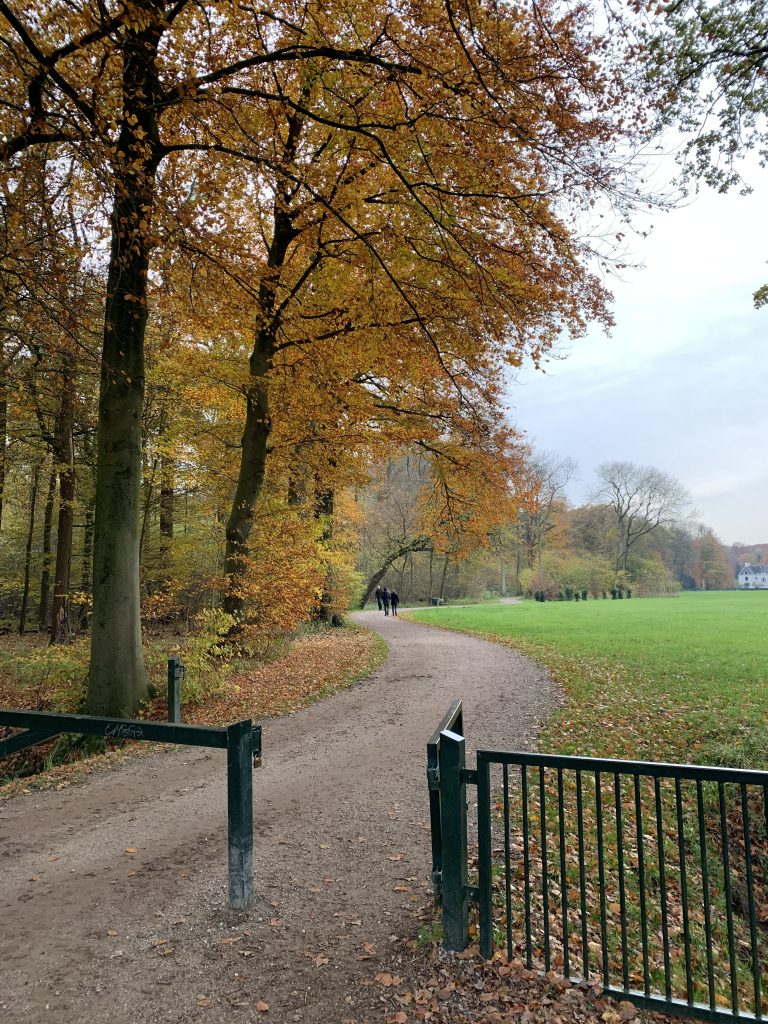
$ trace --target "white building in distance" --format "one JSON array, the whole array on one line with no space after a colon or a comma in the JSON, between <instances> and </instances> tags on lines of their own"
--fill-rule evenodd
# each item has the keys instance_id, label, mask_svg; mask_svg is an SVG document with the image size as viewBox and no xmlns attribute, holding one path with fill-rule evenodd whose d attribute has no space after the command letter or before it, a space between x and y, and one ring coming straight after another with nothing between
<instances>
[{"instance_id":1,"label":"white building in distance","mask_svg":"<svg viewBox=\"0 0 768 1024\"><path fill-rule=\"evenodd\" d=\"M739 571L737 577L738 587L741 589L768 589L768 565L759 564L753 565L746 563Z\"/></svg>"}]
</instances>

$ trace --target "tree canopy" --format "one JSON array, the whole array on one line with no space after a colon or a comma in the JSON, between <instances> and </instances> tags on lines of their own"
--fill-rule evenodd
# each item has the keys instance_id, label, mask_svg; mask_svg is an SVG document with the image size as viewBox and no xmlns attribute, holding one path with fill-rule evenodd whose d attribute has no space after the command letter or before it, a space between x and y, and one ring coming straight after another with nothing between
<instances>
[{"instance_id":1,"label":"tree canopy","mask_svg":"<svg viewBox=\"0 0 768 1024\"><path fill-rule=\"evenodd\" d=\"M140 632L142 512L147 507L147 359L157 342L167 366L205 371L204 419L222 423L239 465L228 464L219 491L230 507L226 522L225 607L236 616L246 615L259 501L297 510L310 499L316 523L331 512L335 490L364 476L366 459L380 457L385 446L416 446L431 456L449 508L446 531L471 521L465 507L494 507L475 498L492 479L506 495L522 463L519 438L500 427L505 368L543 357L564 330L579 335L591 318L608 322L607 292L594 267L595 245L583 231L583 215L601 196L628 213L638 194L627 178L626 144L637 128L609 40L594 31L590 4L540 3L530 8L474 2L281 3L267 10L226 0L209 6L184 0L148 0L72 5L63 0L0 1L0 155L4 195L15 196L30 153L45 153L43 184L70 240L88 239L91 273L103 276L103 311L93 530L93 605L88 708L94 712L130 713L147 692ZM169 402L157 420L156 460L170 487L168 444L176 411ZM330 532L321 526L317 542L328 547Z\"/></svg>"}]
</instances>

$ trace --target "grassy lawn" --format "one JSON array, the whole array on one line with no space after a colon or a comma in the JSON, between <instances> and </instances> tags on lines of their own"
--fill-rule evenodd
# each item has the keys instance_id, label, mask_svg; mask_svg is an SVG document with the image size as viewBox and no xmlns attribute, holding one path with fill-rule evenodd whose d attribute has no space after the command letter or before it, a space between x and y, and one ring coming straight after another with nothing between
<instances>
[{"instance_id":1,"label":"grassy lawn","mask_svg":"<svg viewBox=\"0 0 768 1024\"><path fill-rule=\"evenodd\" d=\"M543 919L548 918L554 968L562 970L566 954L578 975L586 952L579 939L584 926L591 972L599 974L604 957L613 984L622 976L622 943L628 949L627 971L630 987L643 987L642 930L645 921L650 989L663 992L666 973L674 996L688 998L686 958L690 961L692 997L707 1003L707 927L712 931L714 997L718 1006L730 1007L733 979L742 1009L755 1007L753 959L745 885L747 858L739 787L726 784L719 799L716 785L705 782L701 791L704 828L698 827L696 784L683 782L678 798L671 780L663 781L656 796L651 779L618 781L605 772L599 783L602 819L600 824L596 778L583 773L583 829L577 826L579 816L573 771L545 773L546 811L541 806L536 768L529 772L527 797L522 799L519 771L510 771L509 782L495 778L494 923L500 947L507 927L511 954L543 967ZM412 617L444 627L480 634L518 649L543 664L563 686L567 700L547 722L538 740L541 751L647 760L707 763L766 769L768 765L767 677L768 592L684 594L676 598L428 609ZM762 982L761 1009L768 1011L768 844L765 795L754 786L749 793L751 858L757 914L756 948ZM549 854L545 860L538 842L542 813L546 814ZM561 893L567 893L568 935L559 919ZM734 961L731 973L728 952L728 914L732 917ZM521 926L527 906L533 930L527 947ZM666 897L660 887L660 846L664 849ZM499 854L502 841L511 852L508 869ZM543 906L544 876L550 888L549 912ZM528 839L523 839L522 805L529 819ZM662 933L667 929L670 948L665 962ZM526 849L530 871L527 881L521 850ZM705 888L711 905L708 919L703 911ZM621 905L622 872L626 893L626 914ZM558 785L565 810L558 816ZM684 899L683 865L687 876L688 898ZM656 812L663 814L663 830L656 826ZM644 881L638 852L643 851Z\"/></svg>"},{"instance_id":2,"label":"grassy lawn","mask_svg":"<svg viewBox=\"0 0 768 1024\"><path fill-rule=\"evenodd\" d=\"M768 768L768 592L685 593L679 597L577 602L526 602L516 605L492 605L467 608L429 608L412 615L419 620L488 637L512 646L543 664L563 686L568 700L544 728L540 749L572 754L724 764L740 767Z\"/></svg>"}]
</instances>

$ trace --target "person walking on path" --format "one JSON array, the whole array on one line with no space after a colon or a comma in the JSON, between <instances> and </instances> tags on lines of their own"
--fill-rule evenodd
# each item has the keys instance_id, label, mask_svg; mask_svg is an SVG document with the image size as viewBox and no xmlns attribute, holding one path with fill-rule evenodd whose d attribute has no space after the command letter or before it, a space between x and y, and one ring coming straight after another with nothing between
<instances>
[{"instance_id":1,"label":"person walking on path","mask_svg":"<svg viewBox=\"0 0 768 1024\"><path fill-rule=\"evenodd\" d=\"M379 611L381 611L383 606L382 595L382 589L380 585L377 585L374 594L377 605Z\"/></svg>"},{"instance_id":2,"label":"person walking on path","mask_svg":"<svg viewBox=\"0 0 768 1024\"><path fill-rule=\"evenodd\" d=\"M390 593L389 588L385 586L382 592L382 599L384 607L385 616L389 616L391 597Z\"/></svg>"},{"instance_id":3,"label":"person walking on path","mask_svg":"<svg viewBox=\"0 0 768 1024\"><path fill-rule=\"evenodd\" d=\"M394 589L390 593L390 599L392 611L393 616L397 616L397 610L399 603L399 596Z\"/></svg>"}]
</instances>

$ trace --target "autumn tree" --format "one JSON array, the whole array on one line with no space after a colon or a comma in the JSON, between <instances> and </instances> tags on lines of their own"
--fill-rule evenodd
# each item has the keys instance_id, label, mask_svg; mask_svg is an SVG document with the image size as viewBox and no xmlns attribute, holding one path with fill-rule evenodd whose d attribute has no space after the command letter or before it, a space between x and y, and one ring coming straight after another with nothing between
<instances>
[{"instance_id":1,"label":"autumn tree","mask_svg":"<svg viewBox=\"0 0 768 1024\"><path fill-rule=\"evenodd\" d=\"M351 13L346 5L288 4L261 11L228 1L216 5L216 16L190 0L138 0L120 5L34 0L24 6L0 0L2 95L0 154L10 175L25 152L43 145L79 165L82 187L109 210L93 549L93 611L88 706L92 712L130 713L147 692L140 631L139 557L142 468L141 437L150 259L161 264L187 226L208 217L211 232L221 234L229 222L210 201L248 165L254 180L241 200L273 211L250 284L251 346L241 467L228 528L228 563L235 592L265 474L273 423L269 397L278 352L289 345L301 353L304 337L342 347L348 358L341 382L369 402L372 393L395 417L436 390L452 399L459 422L498 380L502 365L541 356L563 328L578 333L589 316L605 317L605 290L586 268L592 249L575 231L566 207L587 208L597 191L619 200L627 163L610 155L614 143L633 124L617 74L598 65L610 59L606 41L593 35L587 4L563 12L552 2L528 10L475 3L401 5L374 2ZM322 325L311 300L329 297L312 279L329 249L346 261L364 315L358 322L340 305L324 302ZM296 299L308 309L303 331L286 334L286 302ZM379 366L374 332L390 344L391 358ZM391 376L397 350L407 364Z\"/></svg>"},{"instance_id":2,"label":"autumn tree","mask_svg":"<svg viewBox=\"0 0 768 1024\"><path fill-rule=\"evenodd\" d=\"M538 573L542 573L543 544L545 536L554 526L554 515L559 503L563 502L566 488L573 478L577 469L577 464L572 458L552 452L534 452L528 463L528 470L530 481L530 495L520 512L520 525L525 533L529 555L529 566L533 568L534 550L537 563Z\"/></svg>"},{"instance_id":3,"label":"autumn tree","mask_svg":"<svg viewBox=\"0 0 768 1024\"><path fill-rule=\"evenodd\" d=\"M595 500L603 502L612 510L617 530L617 541L615 563L616 569L626 571L630 551L637 541L664 525L671 525L684 517L691 504L690 496L677 479L666 473L653 467L641 467L629 462L614 461L601 464L597 469L599 483L594 495Z\"/></svg>"}]
</instances>

